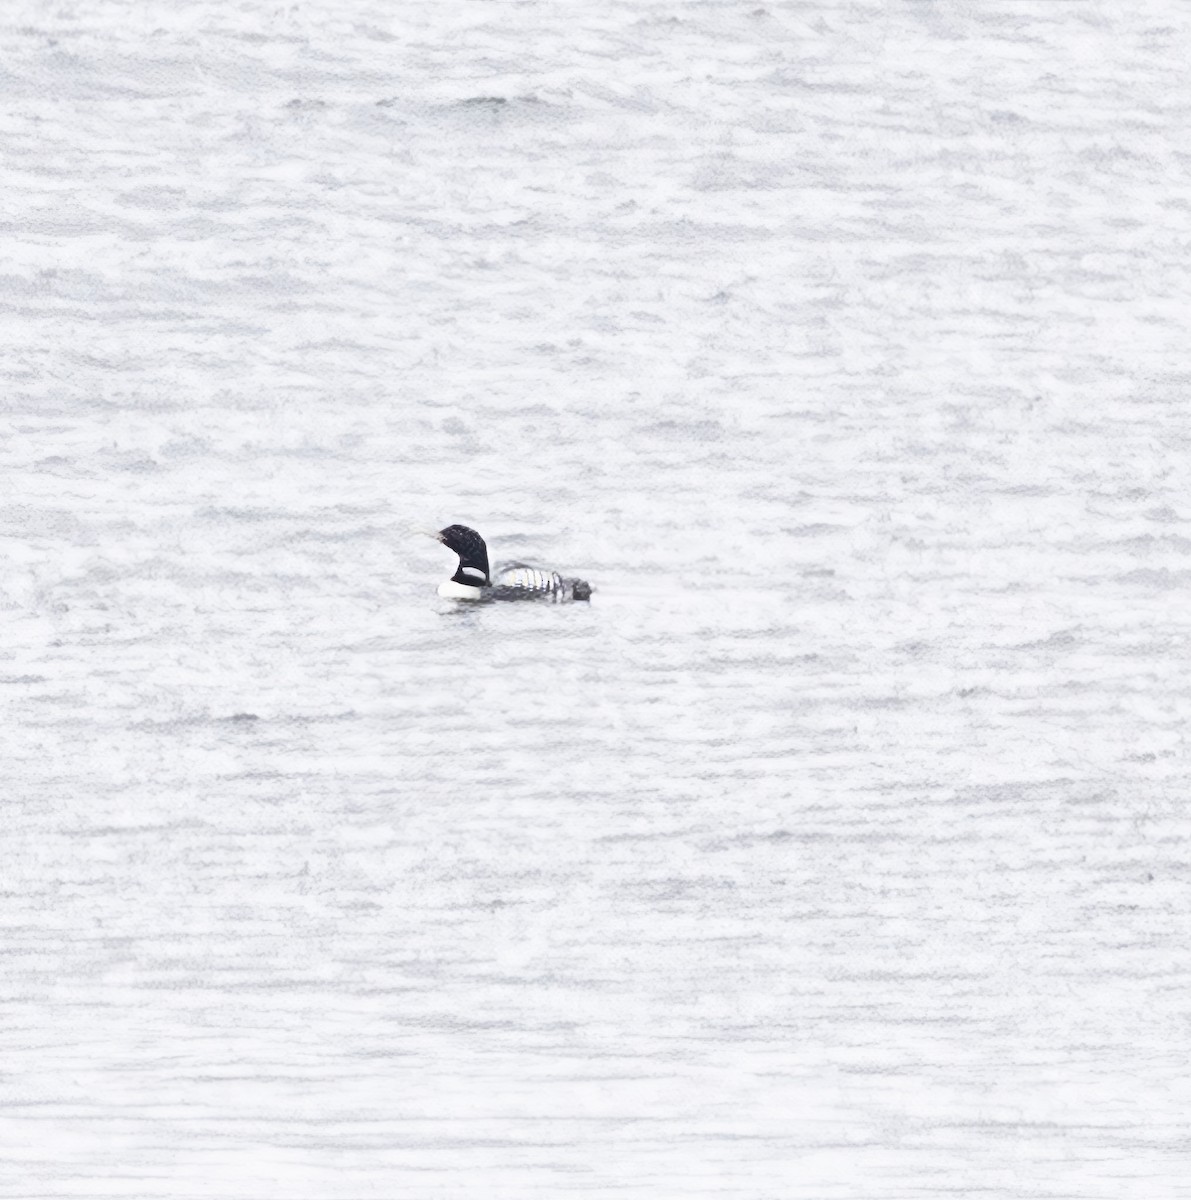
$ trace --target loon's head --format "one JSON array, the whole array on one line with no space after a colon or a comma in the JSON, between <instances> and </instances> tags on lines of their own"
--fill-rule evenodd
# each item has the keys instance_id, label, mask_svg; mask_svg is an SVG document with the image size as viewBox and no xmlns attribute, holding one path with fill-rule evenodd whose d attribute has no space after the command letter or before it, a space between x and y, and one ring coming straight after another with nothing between
<instances>
[{"instance_id":1,"label":"loon's head","mask_svg":"<svg viewBox=\"0 0 1191 1200\"><path fill-rule=\"evenodd\" d=\"M475 531L465 526L456 524L444 528L435 535L439 541L457 554L459 558L458 568L450 580L439 586L439 594L461 599L478 599L481 594L480 589L489 584L489 566L486 545L482 537Z\"/></svg>"}]
</instances>

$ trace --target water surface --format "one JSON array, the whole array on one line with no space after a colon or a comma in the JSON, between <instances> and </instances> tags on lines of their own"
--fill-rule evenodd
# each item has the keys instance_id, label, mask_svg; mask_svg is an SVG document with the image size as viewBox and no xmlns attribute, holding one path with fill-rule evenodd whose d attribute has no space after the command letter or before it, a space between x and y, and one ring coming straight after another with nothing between
<instances>
[{"instance_id":1,"label":"water surface","mask_svg":"<svg viewBox=\"0 0 1191 1200\"><path fill-rule=\"evenodd\" d=\"M218 4L29 3L4 11L1 540L4 837L0 842L0 1191L11 1197L601 1196L1135 1198L1186 1196L1188 827L1184 815L1190 526L1186 346L1191 196L1187 170L1186 9L998 0L962 12L932 3ZM459 521L481 529L495 558L533 559L593 581L591 606L455 608L434 596L451 556L411 530Z\"/></svg>"}]
</instances>

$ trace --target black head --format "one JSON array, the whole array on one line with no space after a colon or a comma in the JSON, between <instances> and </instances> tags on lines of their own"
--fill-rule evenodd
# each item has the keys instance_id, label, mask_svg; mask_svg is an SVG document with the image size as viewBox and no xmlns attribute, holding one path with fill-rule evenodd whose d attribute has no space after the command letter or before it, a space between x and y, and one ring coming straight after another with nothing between
<instances>
[{"instance_id":1,"label":"black head","mask_svg":"<svg viewBox=\"0 0 1191 1200\"><path fill-rule=\"evenodd\" d=\"M459 556L459 567L453 578L456 582L473 585L489 583L489 566L486 545L482 537L475 531L466 526L455 524L442 529L437 535L440 541ZM471 568L472 572L481 571L484 578L480 579L473 573L469 574L466 568Z\"/></svg>"}]
</instances>

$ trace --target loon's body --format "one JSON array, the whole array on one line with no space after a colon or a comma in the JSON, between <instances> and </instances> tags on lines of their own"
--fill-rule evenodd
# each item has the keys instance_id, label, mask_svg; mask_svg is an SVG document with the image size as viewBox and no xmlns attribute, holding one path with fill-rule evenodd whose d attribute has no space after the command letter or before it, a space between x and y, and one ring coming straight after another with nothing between
<instances>
[{"instance_id":1,"label":"loon's body","mask_svg":"<svg viewBox=\"0 0 1191 1200\"><path fill-rule=\"evenodd\" d=\"M454 576L439 585L438 594L443 597L469 601L534 599L555 602L590 600L591 586L583 580L570 578L522 563L503 564L493 576L489 568L486 544L476 531L461 525L451 525L432 535L459 556L459 564Z\"/></svg>"}]
</instances>

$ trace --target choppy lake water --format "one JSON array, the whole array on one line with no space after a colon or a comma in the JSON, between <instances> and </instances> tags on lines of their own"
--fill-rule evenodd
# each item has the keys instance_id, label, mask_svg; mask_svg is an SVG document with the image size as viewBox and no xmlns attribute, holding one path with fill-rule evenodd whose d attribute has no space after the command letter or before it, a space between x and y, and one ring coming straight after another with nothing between
<instances>
[{"instance_id":1,"label":"choppy lake water","mask_svg":"<svg viewBox=\"0 0 1191 1200\"><path fill-rule=\"evenodd\" d=\"M0 1189L6 1197L340 1197L1145 1198L1188 1196L1188 653L1191 523L1187 346L1191 9L1066 3L408 3L11 3L2 12L2 619L4 837L0 841ZM592 580L591 606L457 609L434 595L451 555L411 530L457 521L479 527L497 558L530 558Z\"/></svg>"}]
</instances>

